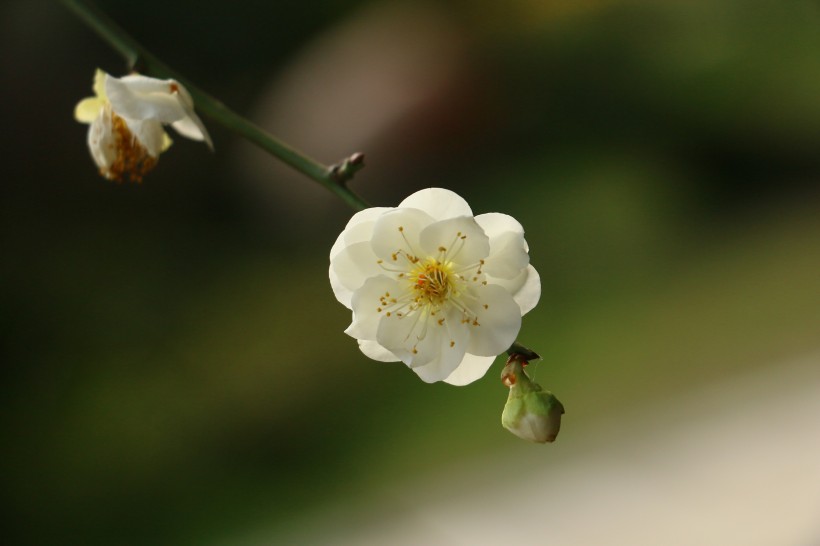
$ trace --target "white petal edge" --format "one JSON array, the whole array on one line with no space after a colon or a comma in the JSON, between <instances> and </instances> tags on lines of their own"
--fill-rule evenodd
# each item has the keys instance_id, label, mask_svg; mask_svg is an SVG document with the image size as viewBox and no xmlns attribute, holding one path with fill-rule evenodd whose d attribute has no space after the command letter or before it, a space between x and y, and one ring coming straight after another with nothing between
<instances>
[{"instance_id":1,"label":"white petal edge","mask_svg":"<svg viewBox=\"0 0 820 546\"><path fill-rule=\"evenodd\" d=\"M178 89L182 85L172 79L165 79L165 80L139 74L130 74L119 78L114 78L109 75L109 78L117 79L124 84L135 93L142 94L152 94L156 93L165 94L171 94L172 85Z\"/></svg>"},{"instance_id":2,"label":"white petal edge","mask_svg":"<svg viewBox=\"0 0 820 546\"><path fill-rule=\"evenodd\" d=\"M494 277L488 274L486 278L489 284L500 286L509 292L521 309L521 314L524 315L533 309L537 304L540 298L541 292L540 276L530 263L519 275L512 279L506 279Z\"/></svg>"},{"instance_id":3,"label":"white petal edge","mask_svg":"<svg viewBox=\"0 0 820 546\"><path fill-rule=\"evenodd\" d=\"M133 85L137 81L154 80L150 78L131 76L120 79L107 75L105 82L105 90L114 112L122 117L137 120L155 119L163 123L170 124L186 117L187 113L177 97L171 93L168 81L156 80L150 87L160 87L162 91L145 92Z\"/></svg>"},{"instance_id":4,"label":"white petal edge","mask_svg":"<svg viewBox=\"0 0 820 546\"><path fill-rule=\"evenodd\" d=\"M467 353L464 357L460 365L448 376L443 381L447 383L456 386L463 386L471 383L483 377L494 361L498 356L479 356Z\"/></svg>"},{"instance_id":5,"label":"white petal edge","mask_svg":"<svg viewBox=\"0 0 820 546\"><path fill-rule=\"evenodd\" d=\"M372 234L372 229L376 219L383 213L393 209L385 207L373 207L355 213L348 222L344 230L339 235L330 250L329 280L335 296L346 307L350 308L353 291L344 286L339 276L334 270L333 260L346 246L358 242L369 241Z\"/></svg>"},{"instance_id":6,"label":"white petal edge","mask_svg":"<svg viewBox=\"0 0 820 546\"><path fill-rule=\"evenodd\" d=\"M480 225L490 239L507 232L514 232L523 235L524 230L520 223L511 216L501 213L485 213L475 217L476 222Z\"/></svg>"},{"instance_id":7,"label":"white petal edge","mask_svg":"<svg viewBox=\"0 0 820 546\"><path fill-rule=\"evenodd\" d=\"M201 120L192 110L187 110L187 117L171 124L175 131L181 135L192 140L199 141L204 141L210 150L214 150L213 142L207 130Z\"/></svg>"},{"instance_id":8,"label":"white petal edge","mask_svg":"<svg viewBox=\"0 0 820 546\"><path fill-rule=\"evenodd\" d=\"M467 202L460 196L450 190L439 188L427 188L416 192L410 195L400 203L399 208L416 208L424 211L437 220L441 220L461 216L473 216L472 211Z\"/></svg>"},{"instance_id":9,"label":"white petal edge","mask_svg":"<svg viewBox=\"0 0 820 546\"><path fill-rule=\"evenodd\" d=\"M335 273L333 265L332 263L329 267L329 279L332 290L337 300L350 310L351 304L353 292L344 286L339 276Z\"/></svg>"},{"instance_id":10,"label":"white petal edge","mask_svg":"<svg viewBox=\"0 0 820 546\"><path fill-rule=\"evenodd\" d=\"M381 215L392 210L392 208L380 207L361 212L373 211L366 214L362 214L356 223L351 225L350 221L344 231L344 241L349 245L359 242L368 241L372 239L375 224Z\"/></svg>"},{"instance_id":11,"label":"white petal edge","mask_svg":"<svg viewBox=\"0 0 820 546\"><path fill-rule=\"evenodd\" d=\"M371 246L366 240L343 248L331 261L329 271L330 283L339 302L350 308L353 294L365 284L367 280L376 277L382 276L384 272L377 263L377 257L373 254Z\"/></svg>"},{"instance_id":12,"label":"white petal edge","mask_svg":"<svg viewBox=\"0 0 820 546\"><path fill-rule=\"evenodd\" d=\"M386 207L372 207L370 208L356 212L351 218L342 232L337 238L331 249L330 254L331 259L341 251L346 244L351 244L362 241L369 240L372 234L372 225L369 232L363 230L357 237L353 237L351 234L358 225L368 222L375 223L376 219L383 213L393 209Z\"/></svg>"},{"instance_id":13,"label":"white petal edge","mask_svg":"<svg viewBox=\"0 0 820 546\"><path fill-rule=\"evenodd\" d=\"M527 277L523 285L513 294L513 298L521 309L521 314L523 315L529 312L536 306L540 299L541 291L541 286L540 277L535 268L530 263L526 270Z\"/></svg>"},{"instance_id":14,"label":"white petal edge","mask_svg":"<svg viewBox=\"0 0 820 546\"><path fill-rule=\"evenodd\" d=\"M401 360L387 349L382 346L377 342L372 340L358 340L359 348L364 355L374 360L382 362L397 362Z\"/></svg>"}]
</instances>

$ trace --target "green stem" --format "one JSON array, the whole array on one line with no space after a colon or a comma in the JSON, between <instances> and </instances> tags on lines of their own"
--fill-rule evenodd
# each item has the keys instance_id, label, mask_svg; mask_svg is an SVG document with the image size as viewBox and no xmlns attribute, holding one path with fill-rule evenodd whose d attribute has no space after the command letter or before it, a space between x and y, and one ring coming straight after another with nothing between
<instances>
[{"instance_id":1,"label":"green stem","mask_svg":"<svg viewBox=\"0 0 820 546\"><path fill-rule=\"evenodd\" d=\"M140 73L160 78L172 78L178 81L189 91L199 111L216 122L240 135L336 194L355 210L361 210L369 206L364 200L349 189L345 183L364 166L362 154L354 154L332 166L327 166L292 148L252 122L230 109L177 73L148 51L106 15L83 0L61 0L64 5L76 15L114 49L124 57L130 68L139 69Z\"/></svg>"}]
</instances>

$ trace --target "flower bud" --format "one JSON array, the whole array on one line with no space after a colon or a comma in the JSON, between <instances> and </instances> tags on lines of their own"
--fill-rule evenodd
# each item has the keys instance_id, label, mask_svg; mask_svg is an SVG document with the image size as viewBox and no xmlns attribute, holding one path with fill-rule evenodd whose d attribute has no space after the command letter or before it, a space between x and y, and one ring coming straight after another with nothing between
<instances>
[{"instance_id":1,"label":"flower bud","mask_svg":"<svg viewBox=\"0 0 820 546\"><path fill-rule=\"evenodd\" d=\"M502 373L502 382L510 387L508 399L502 414L502 425L508 430L524 440L541 443L551 442L555 440L559 431L564 408L560 401L550 392L545 390L539 385L531 380L523 370L524 362L519 355L513 354L508 361Z\"/></svg>"}]
</instances>

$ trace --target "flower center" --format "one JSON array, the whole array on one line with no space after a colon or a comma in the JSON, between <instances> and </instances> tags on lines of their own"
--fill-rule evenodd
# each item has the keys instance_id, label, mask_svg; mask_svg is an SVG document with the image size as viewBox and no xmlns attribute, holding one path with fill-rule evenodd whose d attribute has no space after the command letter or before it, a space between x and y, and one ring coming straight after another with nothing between
<instances>
[{"instance_id":1,"label":"flower center","mask_svg":"<svg viewBox=\"0 0 820 546\"><path fill-rule=\"evenodd\" d=\"M431 319L441 327L446 319L438 314L453 306L462 316L460 322L480 326L475 312L470 309L466 299L475 301L476 297L469 294L470 285L487 285L482 270L484 259L470 265L459 265L455 259L459 254L467 236L458 231L449 247L439 246L437 254L423 258L419 257L404 232L404 227L398 226L398 231L404 239L406 247L398 249L391 254L390 260L380 259L376 260L377 265L397 278L404 285L400 295L392 297L389 291L379 296L376 312L400 319L408 316L415 315L416 324L422 323L421 332L417 335L417 339L423 339L426 334L427 322Z\"/></svg>"},{"instance_id":2,"label":"flower center","mask_svg":"<svg viewBox=\"0 0 820 546\"><path fill-rule=\"evenodd\" d=\"M419 262L408 277L415 294L415 302L420 305L425 305L441 306L451 295L455 295L456 291L454 280L452 262L442 263L433 258L429 258L423 262Z\"/></svg>"}]
</instances>

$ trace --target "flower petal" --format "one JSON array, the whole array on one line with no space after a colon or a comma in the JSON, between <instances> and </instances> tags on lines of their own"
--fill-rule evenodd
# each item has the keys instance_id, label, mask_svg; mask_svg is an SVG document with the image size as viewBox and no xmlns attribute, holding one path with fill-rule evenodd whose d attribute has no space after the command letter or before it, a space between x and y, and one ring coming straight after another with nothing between
<instances>
[{"instance_id":1,"label":"flower petal","mask_svg":"<svg viewBox=\"0 0 820 546\"><path fill-rule=\"evenodd\" d=\"M522 235L514 232L507 232L497 236L490 240L490 251L483 268L484 272L491 276L508 279L516 278L529 265L529 256L526 249L526 243Z\"/></svg>"},{"instance_id":2,"label":"flower petal","mask_svg":"<svg viewBox=\"0 0 820 546\"><path fill-rule=\"evenodd\" d=\"M471 334L467 352L479 356L495 356L507 350L516 338L521 326L521 309L508 292L499 285L488 285L472 289L471 294L475 298L465 301L466 305L475 316L475 320L470 324Z\"/></svg>"},{"instance_id":3,"label":"flower petal","mask_svg":"<svg viewBox=\"0 0 820 546\"><path fill-rule=\"evenodd\" d=\"M394 264L400 268L408 265L407 258L418 256L420 251L419 236L423 229L434 222L433 218L425 212L415 209L402 209L398 208L384 213L377 219L373 228L373 236L371 242L374 253L388 265Z\"/></svg>"},{"instance_id":4,"label":"flower petal","mask_svg":"<svg viewBox=\"0 0 820 546\"><path fill-rule=\"evenodd\" d=\"M353 291L344 286L334 269L333 260L346 246L358 242L369 241L372 235L372 230L376 219L384 212L392 209L381 207L372 207L356 213L348 222L345 229L337 238L330 251L331 264L329 270L330 284L338 300L349 308Z\"/></svg>"},{"instance_id":5,"label":"flower petal","mask_svg":"<svg viewBox=\"0 0 820 546\"><path fill-rule=\"evenodd\" d=\"M444 335L438 339L441 346L438 349L436 358L424 365L410 368L426 383L432 383L445 380L459 365L464 355L462 350L457 351L449 347L449 343Z\"/></svg>"},{"instance_id":6,"label":"flower petal","mask_svg":"<svg viewBox=\"0 0 820 546\"><path fill-rule=\"evenodd\" d=\"M457 217L436 222L430 225L423 230L420 237L422 252L427 256L436 256L443 252L443 261L451 261L457 264L468 265L474 264L478 267L479 260L486 258L490 249L488 239L481 228L472 217Z\"/></svg>"},{"instance_id":7,"label":"flower petal","mask_svg":"<svg viewBox=\"0 0 820 546\"><path fill-rule=\"evenodd\" d=\"M421 321L421 313L413 316L395 316L385 317L379 323L376 341L397 356L410 367L421 366L431 361L435 356L434 352L430 351L428 344L422 343L420 352L418 346L421 341L420 334L426 323ZM438 343L438 335L424 336L428 343L434 339Z\"/></svg>"},{"instance_id":8,"label":"flower petal","mask_svg":"<svg viewBox=\"0 0 820 546\"><path fill-rule=\"evenodd\" d=\"M167 132L163 131L163 138L160 152L165 152L173 144L173 140L168 136Z\"/></svg>"},{"instance_id":9,"label":"flower petal","mask_svg":"<svg viewBox=\"0 0 820 546\"><path fill-rule=\"evenodd\" d=\"M348 222L345 228L337 238L332 247L330 253L330 260L345 247L344 246L358 242L369 241L372 235L373 227L377 218L383 213L392 209L384 207L372 207L355 213ZM359 224L370 227L359 227Z\"/></svg>"},{"instance_id":10,"label":"flower petal","mask_svg":"<svg viewBox=\"0 0 820 546\"><path fill-rule=\"evenodd\" d=\"M359 348L365 355L374 360L382 362L396 362L401 360L391 352L376 342L371 340L359 340L358 342Z\"/></svg>"},{"instance_id":11,"label":"flower petal","mask_svg":"<svg viewBox=\"0 0 820 546\"><path fill-rule=\"evenodd\" d=\"M351 308L353 312L353 320L345 331L349 336L362 340L376 340L380 321L392 313L385 309L384 298L397 297L402 287L396 280L384 275L368 278L360 288L354 291L351 303Z\"/></svg>"},{"instance_id":12,"label":"flower petal","mask_svg":"<svg viewBox=\"0 0 820 546\"><path fill-rule=\"evenodd\" d=\"M101 115L101 111L104 106L105 102L101 99L97 97L90 97L82 100L75 106L74 116L77 121L83 123L92 123L97 117Z\"/></svg>"},{"instance_id":13,"label":"flower petal","mask_svg":"<svg viewBox=\"0 0 820 546\"><path fill-rule=\"evenodd\" d=\"M485 213L475 217L476 222L480 225L490 240L502 234L509 232L518 233L523 236L524 230L520 223L512 217L508 215L500 213Z\"/></svg>"},{"instance_id":14,"label":"flower petal","mask_svg":"<svg viewBox=\"0 0 820 546\"><path fill-rule=\"evenodd\" d=\"M379 324L377 335L377 341L397 356L411 368L423 366L443 357L441 365L453 369L461 359L467 345L469 333L459 319L459 315L431 316L423 311L406 315L392 314L383 318Z\"/></svg>"},{"instance_id":15,"label":"flower petal","mask_svg":"<svg viewBox=\"0 0 820 546\"><path fill-rule=\"evenodd\" d=\"M105 90L105 82L107 74L98 67L95 71L93 86L93 90L95 94L95 96L105 102L107 101L107 96Z\"/></svg>"},{"instance_id":16,"label":"flower petal","mask_svg":"<svg viewBox=\"0 0 820 546\"><path fill-rule=\"evenodd\" d=\"M521 315L526 314L536 306L540 298L541 292L540 276L532 265L528 265L519 275L512 279L506 279L496 278L489 275L486 278L489 284L500 286L507 290L512 296L521 309Z\"/></svg>"},{"instance_id":17,"label":"flower petal","mask_svg":"<svg viewBox=\"0 0 820 546\"><path fill-rule=\"evenodd\" d=\"M496 358L496 356L478 356L467 353L458 367L448 376L444 380L446 383L457 386L463 386L483 377Z\"/></svg>"},{"instance_id":18,"label":"flower petal","mask_svg":"<svg viewBox=\"0 0 820 546\"><path fill-rule=\"evenodd\" d=\"M130 74L117 79L123 84L127 86L134 93L143 95L148 94L169 94L175 89L177 89L182 85L172 79L163 79L155 78L139 74ZM109 78L116 79L118 78L112 78L109 74Z\"/></svg>"},{"instance_id":19,"label":"flower petal","mask_svg":"<svg viewBox=\"0 0 820 546\"><path fill-rule=\"evenodd\" d=\"M524 237L524 231L521 225L513 218L507 215L498 213L488 213L476 217L476 221L484 230L490 241L490 251L483 268L484 272L494 277L509 279L516 277L526 268L529 262L528 247Z\"/></svg>"},{"instance_id":20,"label":"flower petal","mask_svg":"<svg viewBox=\"0 0 820 546\"><path fill-rule=\"evenodd\" d=\"M125 119L128 126L132 133L136 138L146 149L152 157L157 158L163 150L167 137L162 125L158 120L154 119L135 120Z\"/></svg>"},{"instance_id":21,"label":"flower petal","mask_svg":"<svg viewBox=\"0 0 820 546\"><path fill-rule=\"evenodd\" d=\"M540 276L532 265L528 265L527 269L521 274L525 276L524 284L513 294L513 298L520 307L522 315L526 314L536 306L540 298L541 290Z\"/></svg>"},{"instance_id":22,"label":"flower petal","mask_svg":"<svg viewBox=\"0 0 820 546\"><path fill-rule=\"evenodd\" d=\"M186 110L186 117L171 124L174 129L181 135L192 140L199 141L204 141L209 148L213 151L214 147L210 136L200 118L191 110Z\"/></svg>"},{"instance_id":23,"label":"flower petal","mask_svg":"<svg viewBox=\"0 0 820 546\"><path fill-rule=\"evenodd\" d=\"M187 112L175 95L171 93L171 85L168 81L158 80L141 76L127 76L120 79L107 75L105 82L105 90L114 112L124 118L135 120L143 120L152 119L168 124L181 120L187 116Z\"/></svg>"},{"instance_id":24,"label":"flower petal","mask_svg":"<svg viewBox=\"0 0 820 546\"><path fill-rule=\"evenodd\" d=\"M440 335L438 337L438 347L433 347L436 353L436 357L426 364L411 368L423 381L430 383L444 380L454 372L461 364L465 355L466 347L469 341L469 329L460 319L460 314L456 312L447 314L442 325L435 327Z\"/></svg>"},{"instance_id":25,"label":"flower petal","mask_svg":"<svg viewBox=\"0 0 820 546\"><path fill-rule=\"evenodd\" d=\"M87 137L87 141L91 155L96 164L103 174L107 176L107 172L115 160L117 155L116 144L112 129L112 121L111 114L109 109L104 109L99 116L95 118L89 126Z\"/></svg>"},{"instance_id":26,"label":"flower petal","mask_svg":"<svg viewBox=\"0 0 820 546\"><path fill-rule=\"evenodd\" d=\"M333 258L347 246L345 239L345 233L343 230L337 237L335 241L330 250L329 257L332 263Z\"/></svg>"},{"instance_id":27,"label":"flower petal","mask_svg":"<svg viewBox=\"0 0 820 546\"><path fill-rule=\"evenodd\" d=\"M376 220L384 213L394 209L386 207L373 207L357 213L351 219L348 223L344 231L344 241L348 244L371 240Z\"/></svg>"},{"instance_id":28,"label":"flower petal","mask_svg":"<svg viewBox=\"0 0 820 546\"><path fill-rule=\"evenodd\" d=\"M338 300L347 307L351 309L351 299L355 291L362 287L369 278L381 276L385 273L377 264L377 257L373 253L370 243L366 241L344 247L331 261L330 270L331 285Z\"/></svg>"},{"instance_id":29,"label":"flower petal","mask_svg":"<svg viewBox=\"0 0 820 546\"><path fill-rule=\"evenodd\" d=\"M331 264L327 271L330 282L330 287L337 301L349 309L350 309L350 301L353 297L353 291L346 287L333 268L333 264Z\"/></svg>"},{"instance_id":30,"label":"flower petal","mask_svg":"<svg viewBox=\"0 0 820 546\"><path fill-rule=\"evenodd\" d=\"M413 208L423 210L435 219L440 220L461 216L473 216L472 211L466 201L457 194L449 190L440 188L428 188L416 192L405 199L400 203L399 208Z\"/></svg>"},{"instance_id":31,"label":"flower petal","mask_svg":"<svg viewBox=\"0 0 820 546\"><path fill-rule=\"evenodd\" d=\"M349 309L351 308L351 303L353 291L345 287L340 278L335 271L332 263L329 267L329 279L333 293L339 302Z\"/></svg>"}]
</instances>

